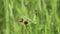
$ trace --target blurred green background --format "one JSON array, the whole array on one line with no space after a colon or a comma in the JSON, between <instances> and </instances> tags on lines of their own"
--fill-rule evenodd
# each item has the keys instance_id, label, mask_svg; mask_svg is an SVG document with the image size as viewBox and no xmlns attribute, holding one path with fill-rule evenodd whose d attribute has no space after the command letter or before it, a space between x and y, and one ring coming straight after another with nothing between
<instances>
[{"instance_id":1,"label":"blurred green background","mask_svg":"<svg viewBox=\"0 0 60 34\"><path fill-rule=\"evenodd\" d=\"M60 0L0 0L0 34L60 34ZM22 23L21 20L20 22L21 18L23 18Z\"/></svg>"}]
</instances>

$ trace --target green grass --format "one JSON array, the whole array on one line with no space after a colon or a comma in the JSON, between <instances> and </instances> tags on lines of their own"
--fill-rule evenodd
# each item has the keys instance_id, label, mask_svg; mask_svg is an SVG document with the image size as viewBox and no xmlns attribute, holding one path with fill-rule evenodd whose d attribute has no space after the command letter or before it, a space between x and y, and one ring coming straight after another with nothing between
<instances>
[{"instance_id":1,"label":"green grass","mask_svg":"<svg viewBox=\"0 0 60 34\"><path fill-rule=\"evenodd\" d=\"M0 34L60 34L60 0L0 0ZM27 26L25 26L23 22L19 22L19 19L22 18L29 23L28 24ZM35 14L35 10L39 11L36 13L40 13L37 15ZM28 7L25 6L25 3L28 3Z\"/></svg>"}]
</instances>

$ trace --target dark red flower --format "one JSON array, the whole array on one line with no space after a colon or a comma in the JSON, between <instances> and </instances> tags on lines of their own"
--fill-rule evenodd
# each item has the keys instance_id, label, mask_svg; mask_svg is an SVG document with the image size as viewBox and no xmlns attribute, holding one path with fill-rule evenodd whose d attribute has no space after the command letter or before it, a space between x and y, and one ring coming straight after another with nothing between
<instances>
[{"instance_id":1,"label":"dark red flower","mask_svg":"<svg viewBox=\"0 0 60 34\"><path fill-rule=\"evenodd\" d=\"M24 21L24 25L27 25L29 23L26 21Z\"/></svg>"},{"instance_id":2,"label":"dark red flower","mask_svg":"<svg viewBox=\"0 0 60 34\"><path fill-rule=\"evenodd\" d=\"M23 22L23 20L25 19L21 18L20 17L19 22Z\"/></svg>"}]
</instances>

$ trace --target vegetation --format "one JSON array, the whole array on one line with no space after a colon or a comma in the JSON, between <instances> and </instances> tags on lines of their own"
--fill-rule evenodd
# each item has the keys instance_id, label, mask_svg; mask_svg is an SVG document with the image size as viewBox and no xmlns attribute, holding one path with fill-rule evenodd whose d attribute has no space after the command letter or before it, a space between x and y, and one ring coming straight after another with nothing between
<instances>
[{"instance_id":1,"label":"vegetation","mask_svg":"<svg viewBox=\"0 0 60 34\"><path fill-rule=\"evenodd\" d=\"M60 0L0 0L0 34L60 34Z\"/></svg>"}]
</instances>

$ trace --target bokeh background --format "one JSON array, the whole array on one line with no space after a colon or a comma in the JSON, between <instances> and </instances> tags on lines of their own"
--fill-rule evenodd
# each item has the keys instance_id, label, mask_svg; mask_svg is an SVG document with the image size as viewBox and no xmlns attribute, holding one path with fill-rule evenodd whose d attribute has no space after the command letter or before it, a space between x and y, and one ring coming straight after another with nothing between
<instances>
[{"instance_id":1,"label":"bokeh background","mask_svg":"<svg viewBox=\"0 0 60 34\"><path fill-rule=\"evenodd\" d=\"M0 34L60 34L60 0L0 0Z\"/></svg>"}]
</instances>

